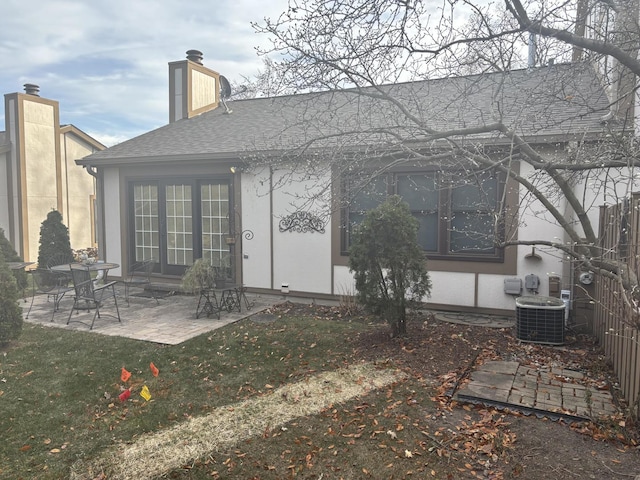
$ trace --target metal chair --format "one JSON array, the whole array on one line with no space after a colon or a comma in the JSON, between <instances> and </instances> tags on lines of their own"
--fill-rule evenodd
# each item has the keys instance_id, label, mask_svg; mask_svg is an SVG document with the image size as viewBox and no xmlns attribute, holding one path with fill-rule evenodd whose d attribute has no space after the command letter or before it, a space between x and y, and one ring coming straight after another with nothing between
<instances>
[{"instance_id":1,"label":"metal chair","mask_svg":"<svg viewBox=\"0 0 640 480\"><path fill-rule=\"evenodd\" d=\"M110 315L117 319L121 322L115 289L116 281L109 282L99 286L95 286L88 267L74 265L70 265L71 275L74 287L75 294L74 303L72 307L68 318L67 325L71 322L71 318L74 310L89 310L94 308L95 312L90 326L90 330L92 329L96 318L101 318L100 310L104 301L113 298L116 310L116 315ZM80 321L78 323L86 323Z\"/></svg>"},{"instance_id":2,"label":"metal chair","mask_svg":"<svg viewBox=\"0 0 640 480\"><path fill-rule=\"evenodd\" d=\"M28 319L32 308L35 296L39 294L47 295L47 302L51 297L53 300L53 308L51 320L53 323L55 312L58 311L60 302L66 293L74 289L63 285L62 286L60 280L61 274L45 269L37 269L32 271L31 272L33 282L31 303L28 311L26 317Z\"/></svg>"},{"instance_id":3,"label":"metal chair","mask_svg":"<svg viewBox=\"0 0 640 480\"><path fill-rule=\"evenodd\" d=\"M144 290L149 290L158 305L159 303L156 293L152 286L151 277L155 263L154 259L150 259L134 263L131 267L128 276L123 282L125 289L125 298L129 307L129 292L131 288L141 288Z\"/></svg>"},{"instance_id":4,"label":"metal chair","mask_svg":"<svg viewBox=\"0 0 640 480\"><path fill-rule=\"evenodd\" d=\"M60 265L67 265L73 263L74 259L72 255L66 254L56 254L51 257L47 260L46 267L47 269L51 270L52 267ZM69 287L71 283L71 274L62 272L54 272L58 274L59 286ZM39 266L39 268L44 268L43 266Z\"/></svg>"}]
</instances>

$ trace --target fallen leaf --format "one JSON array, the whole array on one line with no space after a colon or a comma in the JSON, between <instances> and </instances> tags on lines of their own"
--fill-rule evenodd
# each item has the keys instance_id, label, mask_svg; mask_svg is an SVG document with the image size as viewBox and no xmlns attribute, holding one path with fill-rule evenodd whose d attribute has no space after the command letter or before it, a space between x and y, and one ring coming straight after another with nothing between
<instances>
[{"instance_id":1,"label":"fallen leaf","mask_svg":"<svg viewBox=\"0 0 640 480\"><path fill-rule=\"evenodd\" d=\"M407 450L405 450L404 454L405 458L411 458L413 457L413 453L411 451Z\"/></svg>"}]
</instances>

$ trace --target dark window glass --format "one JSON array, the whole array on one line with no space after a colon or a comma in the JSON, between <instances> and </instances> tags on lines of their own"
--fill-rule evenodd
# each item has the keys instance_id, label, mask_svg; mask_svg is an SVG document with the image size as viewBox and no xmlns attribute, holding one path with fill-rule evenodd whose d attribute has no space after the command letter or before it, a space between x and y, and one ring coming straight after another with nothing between
<instances>
[{"instance_id":1,"label":"dark window glass","mask_svg":"<svg viewBox=\"0 0 640 480\"><path fill-rule=\"evenodd\" d=\"M408 204L413 216L417 219L420 225L418 232L418 241L425 251L434 252L438 250L438 230L439 194L436 181L436 172L425 174L398 175L396 179L396 192Z\"/></svg>"},{"instance_id":2,"label":"dark window glass","mask_svg":"<svg viewBox=\"0 0 640 480\"><path fill-rule=\"evenodd\" d=\"M499 259L500 255L495 246L496 237L500 231L497 221L500 217L502 181L498 175L492 172L422 172L412 173L389 173L369 180L361 187L355 187L355 182L350 183L351 202L345 212L345 234L343 238L343 252L348 251L349 235L354 227L362 221L367 211L379 205L389 194L397 194L408 204L412 214L419 221L418 242L430 256L440 258Z\"/></svg>"},{"instance_id":3,"label":"dark window glass","mask_svg":"<svg viewBox=\"0 0 640 480\"><path fill-rule=\"evenodd\" d=\"M494 246L496 229L494 219L494 214L498 201L498 181L496 175L483 174L469 175L460 179L453 179L451 190L451 218L449 236L449 251L453 253L481 253L492 254L496 251Z\"/></svg>"}]
</instances>

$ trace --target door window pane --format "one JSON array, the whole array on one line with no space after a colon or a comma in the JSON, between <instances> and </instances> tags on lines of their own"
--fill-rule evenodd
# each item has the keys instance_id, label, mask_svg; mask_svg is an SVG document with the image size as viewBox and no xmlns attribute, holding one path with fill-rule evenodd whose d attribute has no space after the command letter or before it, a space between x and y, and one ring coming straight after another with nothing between
<instances>
[{"instance_id":1,"label":"door window pane","mask_svg":"<svg viewBox=\"0 0 640 480\"><path fill-rule=\"evenodd\" d=\"M202 257L212 265L217 267L222 266L230 266L230 248L226 243L225 238L229 236L229 190L227 184L220 184L212 183L210 184L202 184L200 189L201 199L202 223Z\"/></svg>"},{"instance_id":2,"label":"door window pane","mask_svg":"<svg viewBox=\"0 0 640 480\"><path fill-rule=\"evenodd\" d=\"M190 223L185 219L191 219L192 215L191 201L192 189L190 184L174 184L165 186L166 197L167 243L167 260L169 264L178 265L190 265L190 261L193 257L193 245L191 241L191 232Z\"/></svg>"},{"instance_id":3,"label":"door window pane","mask_svg":"<svg viewBox=\"0 0 640 480\"><path fill-rule=\"evenodd\" d=\"M151 259L155 261L159 261L159 231L157 227L157 185L147 184L139 184L134 186L134 213L135 243L134 248L136 261Z\"/></svg>"}]
</instances>

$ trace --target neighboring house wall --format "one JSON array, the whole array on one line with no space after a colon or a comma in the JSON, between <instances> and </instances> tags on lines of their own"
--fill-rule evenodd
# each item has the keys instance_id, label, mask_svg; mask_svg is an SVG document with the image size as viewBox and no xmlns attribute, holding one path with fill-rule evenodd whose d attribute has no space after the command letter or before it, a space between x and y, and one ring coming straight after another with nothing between
<instances>
[{"instance_id":1,"label":"neighboring house wall","mask_svg":"<svg viewBox=\"0 0 640 480\"><path fill-rule=\"evenodd\" d=\"M8 227L10 223L9 220L9 188L8 181L9 177L8 172L10 157L10 153L7 148L3 148L2 142L0 142L0 226L5 232L5 234L8 238L9 234Z\"/></svg>"},{"instance_id":2,"label":"neighboring house wall","mask_svg":"<svg viewBox=\"0 0 640 480\"><path fill-rule=\"evenodd\" d=\"M38 252L40 225L51 209L62 209L57 193L61 180L59 160L60 155L59 110L58 102L31 95L15 93L7 96L11 123L7 129L14 147L13 151L12 174L16 188L13 192L12 199L13 203L12 240L16 249L26 261L36 261Z\"/></svg>"},{"instance_id":3,"label":"neighboring house wall","mask_svg":"<svg viewBox=\"0 0 640 480\"><path fill-rule=\"evenodd\" d=\"M106 147L72 126L61 127L59 121L59 102L40 97L36 94L13 93L5 95L5 110L6 128L3 148L8 151L0 154L0 160L4 160L0 169L0 197L2 204L0 211L0 225L18 253L27 261L37 261L41 223L52 209L58 210L69 228L72 247L77 249L95 246L95 233L92 227L93 217L93 200L95 196L95 182L85 169L75 164L75 160Z\"/></svg>"},{"instance_id":4,"label":"neighboring house wall","mask_svg":"<svg viewBox=\"0 0 640 480\"><path fill-rule=\"evenodd\" d=\"M60 195L62 199L62 213L70 232L70 241L73 248L96 247L95 216L95 201L96 191L95 178L88 174L87 170L75 164L75 160L86 156L98 150L93 140L84 133L72 126L63 126L61 130L62 181L60 187Z\"/></svg>"}]
</instances>

